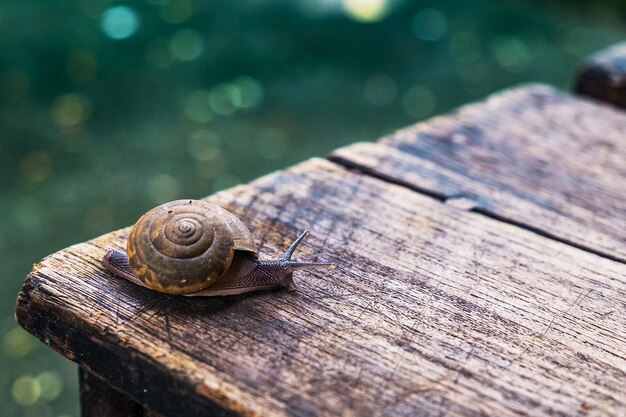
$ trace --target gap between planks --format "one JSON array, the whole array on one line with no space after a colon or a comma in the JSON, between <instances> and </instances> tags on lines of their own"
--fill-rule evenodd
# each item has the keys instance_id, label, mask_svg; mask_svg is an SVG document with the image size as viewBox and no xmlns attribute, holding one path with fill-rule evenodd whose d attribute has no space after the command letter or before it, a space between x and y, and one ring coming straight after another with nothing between
<instances>
[{"instance_id":1,"label":"gap between planks","mask_svg":"<svg viewBox=\"0 0 626 417\"><path fill-rule=\"evenodd\" d=\"M462 194L451 196L431 190L423 188L397 178L376 171L370 168L336 155L330 155L326 159L331 162L349 170L353 170L381 181L403 187L415 192L434 199L444 203L448 203L454 200L468 198ZM552 240L581 250L618 263L626 264L626 260L608 253L600 251L555 235L540 228L499 215L486 209L480 207L476 204L470 204L465 210L476 213L497 221L511 225Z\"/></svg>"}]
</instances>

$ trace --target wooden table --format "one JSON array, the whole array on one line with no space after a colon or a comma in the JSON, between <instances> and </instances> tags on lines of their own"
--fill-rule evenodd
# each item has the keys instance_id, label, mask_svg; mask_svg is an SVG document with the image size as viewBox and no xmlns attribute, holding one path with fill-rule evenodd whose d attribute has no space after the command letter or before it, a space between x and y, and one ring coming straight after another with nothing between
<instances>
[{"instance_id":1,"label":"wooden table","mask_svg":"<svg viewBox=\"0 0 626 417\"><path fill-rule=\"evenodd\" d=\"M360 143L336 151L326 159L314 159L207 198L238 214L253 231L263 257L278 256L302 229L311 228L312 236L297 253L301 259L337 262L338 270L296 273L298 291L267 292L209 299L186 298L155 293L108 274L99 263L108 247L123 248L128 228L58 251L34 265L18 298L16 314L19 323L53 349L80 365L83 415L88 416L121 415L208 416L303 416L534 415L626 416L626 111L610 105L536 84L508 90L444 116L404 129L375 143ZM586 70L596 60L581 68L577 86L591 85ZM604 94L613 87L596 88Z\"/></svg>"}]
</instances>

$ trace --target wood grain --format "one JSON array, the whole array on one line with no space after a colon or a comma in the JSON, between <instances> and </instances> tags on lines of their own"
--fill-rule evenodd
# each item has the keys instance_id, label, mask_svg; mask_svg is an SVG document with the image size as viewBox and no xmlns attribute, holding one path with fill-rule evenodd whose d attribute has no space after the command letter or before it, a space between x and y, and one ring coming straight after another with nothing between
<instances>
[{"instance_id":1,"label":"wood grain","mask_svg":"<svg viewBox=\"0 0 626 417\"><path fill-rule=\"evenodd\" d=\"M604 101L626 109L626 42L622 42L599 52L591 56L583 62L578 70L574 86L575 90L579 93L603 101Z\"/></svg>"},{"instance_id":2,"label":"wood grain","mask_svg":"<svg viewBox=\"0 0 626 417\"><path fill-rule=\"evenodd\" d=\"M532 85L495 95L483 102L466 106L453 114L435 118L395 133L375 144L362 143L336 150L330 158L342 164L455 204L467 206L473 210L621 262L626 262L626 112L561 93L547 86Z\"/></svg>"},{"instance_id":3,"label":"wood grain","mask_svg":"<svg viewBox=\"0 0 626 417\"><path fill-rule=\"evenodd\" d=\"M263 257L278 256L299 231L309 227L313 235L294 256L301 259L337 262L338 270L296 273L297 291L268 292L209 299L186 298L156 293L105 273L99 262L108 247L123 247L127 228L57 252L34 266L17 301L18 322L50 346L155 411L170 416L356 416L515 415L622 416L626 411L626 266L464 209L464 204L448 204L323 160L315 159L209 198L239 215L253 232Z\"/></svg>"}]
</instances>

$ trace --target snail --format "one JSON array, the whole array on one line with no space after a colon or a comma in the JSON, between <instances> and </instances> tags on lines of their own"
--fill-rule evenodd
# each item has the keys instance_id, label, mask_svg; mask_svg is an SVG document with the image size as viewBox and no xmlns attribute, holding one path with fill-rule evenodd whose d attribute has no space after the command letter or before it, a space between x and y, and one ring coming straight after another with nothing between
<instances>
[{"instance_id":1,"label":"snail","mask_svg":"<svg viewBox=\"0 0 626 417\"><path fill-rule=\"evenodd\" d=\"M292 254L309 232L305 230L289 247L283 256L274 260L260 260L252 234L239 218L222 207L202 200L177 200L157 206L146 213L132 226L126 245L126 253L115 249L109 249L101 262L105 269L136 284L164 293L191 296L213 296L241 294L253 291L294 287L292 273L300 269L335 267L333 263L302 262L291 260Z\"/></svg>"}]
</instances>

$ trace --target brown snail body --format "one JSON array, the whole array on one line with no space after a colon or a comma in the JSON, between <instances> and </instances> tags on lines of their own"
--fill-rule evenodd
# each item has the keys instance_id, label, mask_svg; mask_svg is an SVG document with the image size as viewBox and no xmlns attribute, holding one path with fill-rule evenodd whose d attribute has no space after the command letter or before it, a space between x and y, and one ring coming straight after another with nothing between
<instances>
[{"instance_id":1,"label":"brown snail body","mask_svg":"<svg viewBox=\"0 0 626 417\"><path fill-rule=\"evenodd\" d=\"M196 296L232 295L254 291L293 286L292 273L300 269L327 267L334 267L335 264L291 261L291 256L299 243L307 236L308 231L303 232L293 243L281 258L274 260L260 260L253 237L248 229L236 216L219 206L200 200L177 200L157 206L142 216L131 229L127 243L126 253L111 248L103 258L103 266L109 271L134 283L163 293Z\"/></svg>"}]
</instances>

